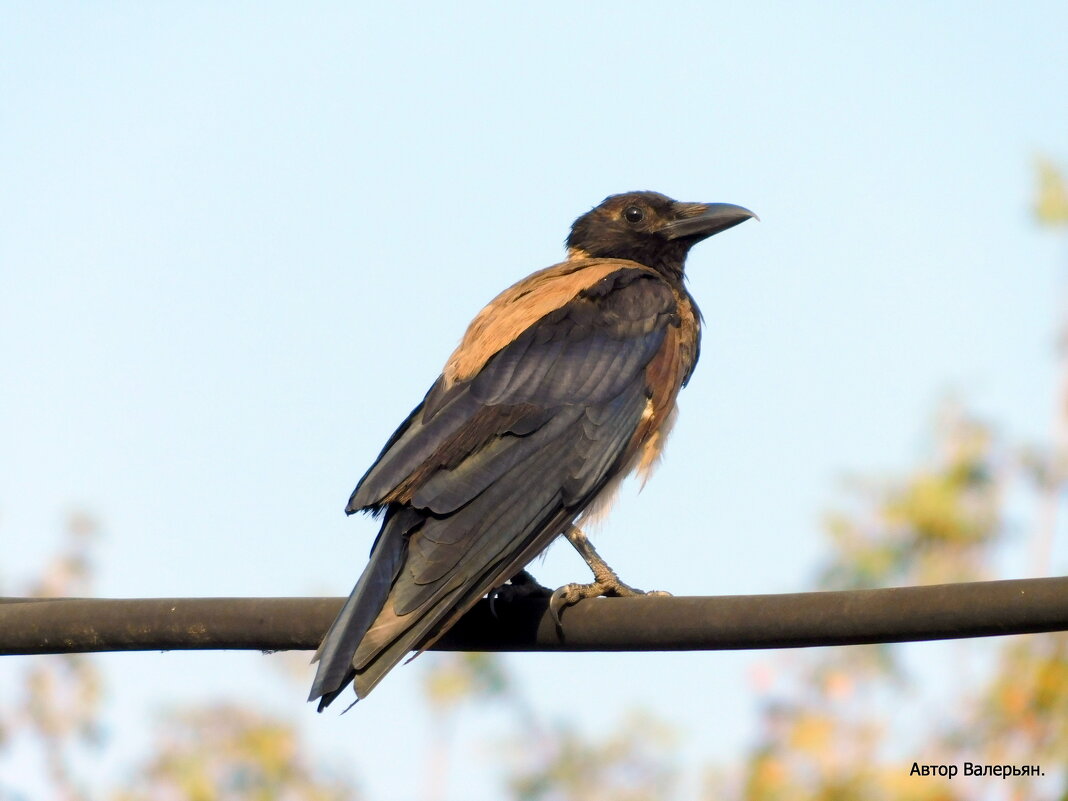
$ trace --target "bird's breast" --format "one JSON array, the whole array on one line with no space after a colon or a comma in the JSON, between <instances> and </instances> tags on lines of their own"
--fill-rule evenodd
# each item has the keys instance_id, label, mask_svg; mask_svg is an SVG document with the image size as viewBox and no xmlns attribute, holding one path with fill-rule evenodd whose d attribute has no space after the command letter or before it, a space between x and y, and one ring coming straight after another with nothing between
<instances>
[{"instance_id":1,"label":"bird's breast","mask_svg":"<svg viewBox=\"0 0 1068 801\"><path fill-rule=\"evenodd\" d=\"M636 469L643 484L647 481L661 458L666 440L674 424L677 413L676 401L680 390L693 369L698 353L700 333L700 325L697 310L686 292L676 292L678 324L667 328L662 346L646 368L647 404L632 443L633 458L629 469Z\"/></svg>"},{"instance_id":2,"label":"bird's breast","mask_svg":"<svg viewBox=\"0 0 1068 801\"><path fill-rule=\"evenodd\" d=\"M585 525L596 522L605 516L613 503L623 479L636 471L643 486L648 481L662 457L664 446L677 418L677 397L682 386L690 375L698 356L700 335L700 319L695 306L686 292L676 292L678 324L668 328L662 345L645 370L647 401L641 417L623 457L623 466L594 498L581 517L581 522Z\"/></svg>"}]
</instances>

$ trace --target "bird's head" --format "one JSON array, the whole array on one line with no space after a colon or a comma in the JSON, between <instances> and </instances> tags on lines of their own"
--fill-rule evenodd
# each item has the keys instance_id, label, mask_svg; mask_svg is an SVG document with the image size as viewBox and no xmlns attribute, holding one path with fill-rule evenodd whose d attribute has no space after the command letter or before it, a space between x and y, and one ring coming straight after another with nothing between
<instances>
[{"instance_id":1,"label":"bird's head","mask_svg":"<svg viewBox=\"0 0 1068 801\"><path fill-rule=\"evenodd\" d=\"M575 221L566 242L570 258L615 258L635 261L677 277L682 275L684 261L690 248L698 242L756 216L753 212L740 206L722 203L683 203L652 191L638 191L611 196Z\"/></svg>"}]
</instances>

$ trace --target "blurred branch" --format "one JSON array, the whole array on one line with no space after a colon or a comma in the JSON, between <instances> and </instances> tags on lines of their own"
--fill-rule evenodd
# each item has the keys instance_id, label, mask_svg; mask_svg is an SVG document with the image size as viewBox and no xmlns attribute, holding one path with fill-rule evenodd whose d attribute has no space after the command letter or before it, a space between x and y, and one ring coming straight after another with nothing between
<instances>
[{"instance_id":1,"label":"blurred branch","mask_svg":"<svg viewBox=\"0 0 1068 801\"><path fill-rule=\"evenodd\" d=\"M432 648L436 650L493 651L594 651L717 650L799 647L962 638L1068 630L1068 577L1061 577L850 591L746 596L614 598L585 601L564 611L562 628L557 630L543 599L498 603L495 617L483 599ZM175 599L0 599L0 655L145 650L233 649L271 650L314 649L341 606L341 598L197 598Z\"/></svg>"}]
</instances>

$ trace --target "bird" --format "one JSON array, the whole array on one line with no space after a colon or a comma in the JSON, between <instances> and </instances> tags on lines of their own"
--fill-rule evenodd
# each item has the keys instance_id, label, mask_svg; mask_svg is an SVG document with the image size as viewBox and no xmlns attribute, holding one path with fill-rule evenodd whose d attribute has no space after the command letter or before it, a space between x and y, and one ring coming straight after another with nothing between
<instances>
[{"instance_id":1,"label":"bird","mask_svg":"<svg viewBox=\"0 0 1068 801\"><path fill-rule=\"evenodd\" d=\"M688 383L699 356L702 314L685 286L684 262L694 244L757 216L734 203L682 203L657 192L635 191L610 196L575 220L566 239L566 260L531 274L503 291L477 314L426 395L391 437L351 494L345 513L367 512L382 519L367 565L312 659L318 664L308 701L318 700L320 713L352 682L359 701L408 653L426 650L477 602L509 583L524 586L534 581L524 568L560 536L566 537L590 565L595 581L565 585L552 593L550 606L558 623L560 610L589 596L643 594L622 582L591 545L579 525L607 505L624 477L635 471L645 480L658 460L675 419L677 394Z\"/></svg>"}]
</instances>

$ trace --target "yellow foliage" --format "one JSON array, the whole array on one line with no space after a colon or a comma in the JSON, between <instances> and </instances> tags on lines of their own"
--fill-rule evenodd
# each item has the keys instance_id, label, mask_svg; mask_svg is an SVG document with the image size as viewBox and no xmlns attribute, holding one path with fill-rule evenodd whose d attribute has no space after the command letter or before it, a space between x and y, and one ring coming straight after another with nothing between
<instances>
[{"instance_id":1,"label":"yellow foliage","mask_svg":"<svg viewBox=\"0 0 1068 801\"><path fill-rule=\"evenodd\" d=\"M1001 486L996 477L997 449L988 427L949 404L938 419L936 455L928 465L903 478L865 489L862 510L857 514L835 513L826 518L825 525L834 547L835 559L824 575L824 585L832 588L885 586L891 583L924 583L971 580L982 577L983 549L994 542L1000 530Z\"/></svg>"},{"instance_id":2,"label":"yellow foliage","mask_svg":"<svg viewBox=\"0 0 1068 801\"><path fill-rule=\"evenodd\" d=\"M1068 187L1060 170L1049 159L1039 158L1036 165L1038 184L1034 210L1037 220L1045 226L1056 227L1068 226Z\"/></svg>"},{"instance_id":3,"label":"yellow foliage","mask_svg":"<svg viewBox=\"0 0 1068 801\"><path fill-rule=\"evenodd\" d=\"M130 788L115 795L113 801L146 801L176 797L196 801L348 801L357 797L355 790L347 781L312 768L300 750L295 728L285 721L269 718L247 708L234 705L221 705L166 715L155 756L141 770Z\"/></svg>"},{"instance_id":4,"label":"yellow foliage","mask_svg":"<svg viewBox=\"0 0 1068 801\"><path fill-rule=\"evenodd\" d=\"M791 747L816 754L826 753L831 743L835 729L833 721L823 715L811 714L804 714L795 721L789 741Z\"/></svg>"}]
</instances>

